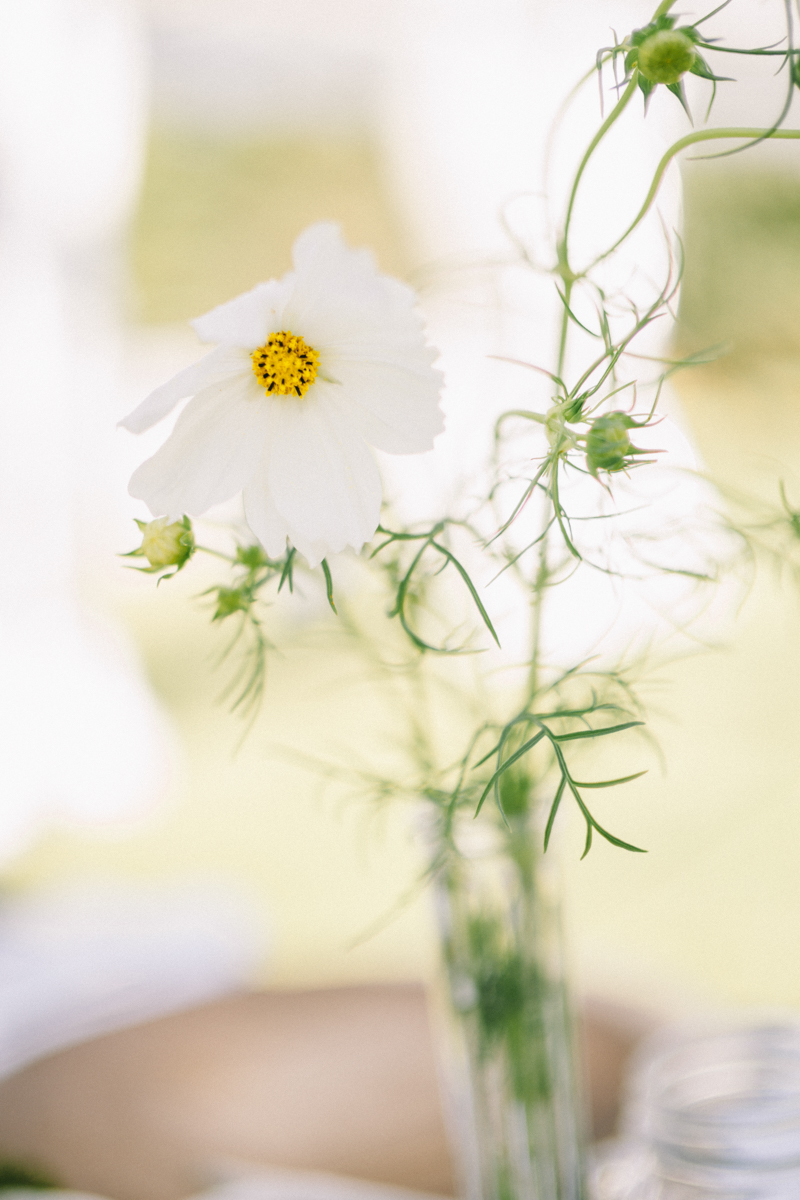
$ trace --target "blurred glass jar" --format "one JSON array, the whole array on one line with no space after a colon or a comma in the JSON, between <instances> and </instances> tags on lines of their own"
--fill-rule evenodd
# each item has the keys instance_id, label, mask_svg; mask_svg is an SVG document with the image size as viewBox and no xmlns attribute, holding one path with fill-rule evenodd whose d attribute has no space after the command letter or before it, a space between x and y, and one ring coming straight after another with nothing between
<instances>
[{"instance_id":1,"label":"blurred glass jar","mask_svg":"<svg viewBox=\"0 0 800 1200\"><path fill-rule=\"evenodd\" d=\"M673 1029L648 1042L633 1067L623 1119L621 1140L600 1152L594 1174L594 1200L704 1200L716 1197L728 1200L796 1200L800 1195L800 1025L788 1022L712 1031Z\"/></svg>"}]
</instances>

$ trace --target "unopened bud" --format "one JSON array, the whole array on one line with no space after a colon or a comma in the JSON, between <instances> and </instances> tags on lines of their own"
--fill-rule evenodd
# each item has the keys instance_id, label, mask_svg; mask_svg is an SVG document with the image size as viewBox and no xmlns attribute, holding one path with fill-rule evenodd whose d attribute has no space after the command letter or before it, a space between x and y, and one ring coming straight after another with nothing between
<instances>
[{"instance_id":1,"label":"unopened bud","mask_svg":"<svg viewBox=\"0 0 800 1200\"><path fill-rule=\"evenodd\" d=\"M179 568L183 566L195 550L194 536L189 518L185 516L181 521L169 523L166 517L158 518L147 523L138 522L142 535L142 542L139 553L146 557L152 568L160 569L172 566Z\"/></svg>"},{"instance_id":2,"label":"unopened bud","mask_svg":"<svg viewBox=\"0 0 800 1200\"><path fill-rule=\"evenodd\" d=\"M236 563L244 566L250 570L255 571L268 565L270 561L263 547L259 543L254 543L246 546L238 545L236 549Z\"/></svg>"},{"instance_id":3,"label":"unopened bud","mask_svg":"<svg viewBox=\"0 0 800 1200\"><path fill-rule=\"evenodd\" d=\"M695 62L696 52L692 41L684 32L670 29L657 31L646 37L638 47L638 66L641 73L646 79L655 84L676 84L691 69Z\"/></svg>"},{"instance_id":4,"label":"unopened bud","mask_svg":"<svg viewBox=\"0 0 800 1200\"><path fill-rule=\"evenodd\" d=\"M227 588L221 586L215 589L216 608L212 621L223 620L237 612L246 612L250 609L253 599L251 592L245 588Z\"/></svg>"},{"instance_id":5,"label":"unopened bud","mask_svg":"<svg viewBox=\"0 0 800 1200\"><path fill-rule=\"evenodd\" d=\"M631 444L628 430L637 424L632 418L622 412L613 412L595 419L586 438L586 460L589 471L595 475L601 470L611 472L623 470L628 464L628 457L637 450Z\"/></svg>"}]
</instances>

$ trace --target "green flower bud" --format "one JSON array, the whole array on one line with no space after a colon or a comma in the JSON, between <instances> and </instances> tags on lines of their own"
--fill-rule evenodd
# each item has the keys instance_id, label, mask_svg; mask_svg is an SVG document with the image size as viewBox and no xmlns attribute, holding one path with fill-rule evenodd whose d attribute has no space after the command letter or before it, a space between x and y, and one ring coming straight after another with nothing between
<instances>
[{"instance_id":1,"label":"green flower bud","mask_svg":"<svg viewBox=\"0 0 800 1200\"><path fill-rule=\"evenodd\" d=\"M150 522L137 522L142 533L142 543L138 553L147 558L151 567L157 570L173 566L180 569L194 552L195 544L191 523L185 515L181 521L169 523L166 517L158 518Z\"/></svg>"},{"instance_id":2,"label":"green flower bud","mask_svg":"<svg viewBox=\"0 0 800 1200\"><path fill-rule=\"evenodd\" d=\"M247 588L227 588L222 586L215 589L216 593L216 609L212 621L223 620L237 612L247 612L252 604L253 596Z\"/></svg>"},{"instance_id":3,"label":"green flower bud","mask_svg":"<svg viewBox=\"0 0 800 1200\"><path fill-rule=\"evenodd\" d=\"M613 412L595 419L586 438L586 460L589 471L595 476L601 470L612 472L625 469L630 455L637 453L630 440L628 430L637 424L632 418L622 412Z\"/></svg>"},{"instance_id":4,"label":"green flower bud","mask_svg":"<svg viewBox=\"0 0 800 1200\"><path fill-rule=\"evenodd\" d=\"M246 567L251 571L255 571L268 565L270 561L263 547L257 543L246 546L238 545L236 549L236 562Z\"/></svg>"},{"instance_id":5,"label":"green flower bud","mask_svg":"<svg viewBox=\"0 0 800 1200\"><path fill-rule=\"evenodd\" d=\"M651 83L671 85L678 83L685 74L690 71L695 62L696 53L692 40L680 30L664 29L649 35L638 47L638 65L640 73Z\"/></svg>"}]
</instances>

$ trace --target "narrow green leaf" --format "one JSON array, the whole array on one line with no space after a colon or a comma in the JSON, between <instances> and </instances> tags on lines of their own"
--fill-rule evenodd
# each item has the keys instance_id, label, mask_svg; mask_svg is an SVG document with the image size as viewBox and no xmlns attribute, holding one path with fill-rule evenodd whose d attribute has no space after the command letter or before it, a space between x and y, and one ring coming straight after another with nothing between
<instances>
[{"instance_id":1,"label":"narrow green leaf","mask_svg":"<svg viewBox=\"0 0 800 1200\"><path fill-rule=\"evenodd\" d=\"M550 741L567 785L576 801L587 824L587 837L585 847L581 858L585 857L591 847L592 841L592 829L596 830L603 838L620 848L639 853L647 853L642 849L617 838L606 830L596 821L584 802L578 790L576 783L571 776L563 752L551 734Z\"/></svg>"},{"instance_id":2,"label":"narrow green leaf","mask_svg":"<svg viewBox=\"0 0 800 1200\"><path fill-rule=\"evenodd\" d=\"M289 590L293 594L293 564L296 553L296 549L292 546L288 551L281 575L277 591L280 592L285 582L288 582Z\"/></svg>"},{"instance_id":3,"label":"narrow green leaf","mask_svg":"<svg viewBox=\"0 0 800 1200\"><path fill-rule=\"evenodd\" d=\"M415 646L422 651L429 651L436 652L437 648L421 639L409 625L405 612L405 604L407 592L414 572L422 557L431 539L430 535L415 556L405 575L400 582L397 592L395 606L390 615L397 616L403 629Z\"/></svg>"},{"instance_id":4,"label":"narrow green leaf","mask_svg":"<svg viewBox=\"0 0 800 1200\"><path fill-rule=\"evenodd\" d=\"M593 825L598 834L610 843L619 848L635 853L648 853L645 849L626 842L607 831L602 827L592 818Z\"/></svg>"},{"instance_id":5,"label":"narrow green leaf","mask_svg":"<svg viewBox=\"0 0 800 1200\"><path fill-rule=\"evenodd\" d=\"M493 748L478 761L474 765L474 769L476 769L484 764L495 755L503 743L500 741Z\"/></svg>"},{"instance_id":6,"label":"narrow green leaf","mask_svg":"<svg viewBox=\"0 0 800 1200\"><path fill-rule=\"evenodd\" d=\"M665 85L669 91L677 97L685 111L687 116L693 125L693 121L686 96L682 80L676 83Z\"/></svg>"},{"instance_id":7,"label":"narrow green leaf","mask_svg":"<svg viewBox=\"0 0 800 1200\"><path fill-rule=\"evenodd\" d=\"M542 713L535 713L535 719L540 721L556 719L582 717L592 713L607 711L615 711L619 712L624 711L619 705L608 702L604 703L592 704L582 708L572 709L554 710Z\"/></svg>"},{"instance_id":8,"label":"narrow green leaf","mask_svg":"<svg viewBox=\"0 0 800 1200\"><path fill-rule=\"evenodd\" d=\"M552 734L553 739L558 742L568 741L609 735L614 733L623 731L633 727L642 726L645 722L638 720L604 728L581 731L565 734Z\"/></svg>"},{"instance_id":9,"label":"narrow green leaf","mask_svg":"<svg viewBox=\"0 0 800 1200\"><path fill-rule=\"evenodd\" d=\"M488 544L490 545L507 530L516 519L519 514L540 482L548 467L548 460L546 459L539 468L533 480L531 480L525 491L508 518L497 531L490 540Z\"/></svg>"},{"instance_id":10,"label":"narrow green leaf","mask_svg":"<svg viewBox=\"0 0 800 1200\"><path fill-rule=\"evenodd\" d=\"M561 289L556 284L556 290L568 315L575 324L590 336L595 339L602 340L602 334L592 331L580 321L574 313Z\"/></svg>"},{"instance_id":11,"label":"narrow green leaf","mask_svg":"<svg viewBox=\"0 0 800 1200\"><path fill-rule=\"evenodd\" d=\"M470 593L477 608L487 628L498 646L500 646L499 639L490 618L468 573L460 562L448 549L437 542L431 541L431 546L444 556L453 565L460 575Z\"/></svg>"},{"instance_id":12,"label":"narrow green leaf","mask_svg":"<svg viewBox=\"0 0 800 1200\"><path fill-rule=\"evenodd\" d=\"M547 851L555 819L566 785L566 780L563 774L556 792L549 814L544 836L544 851Z\"/></svg>"},{"instance_id":13,"label":"narrow green leaf","mask_svg":"<svg viewBox=\"0 0 800 1200\"><path fill-rule=\"evenodd\" d=\"M334 614L338 615L334 600L333 587L333 582L329 566L326 559L324 557L321 564L325 579L326 587L326 593L329 605Z\"/></svg>"},{"instance_id":14,"label":"narrow green leaf","mask_svg":"<svg viewBox=\"0 0 800 1200\"><path fill-rule=\"evenodd\" d=\"M499 751L501 751L508 737L513 729L518 725L522 723L531 723L537 719L530 712L525 711L512 718L504 727L500 739L489 752L473 765L473 769L480 767ZM484 729L489 728L488 724Z\"/></svg>"},{"instance_id":15,"label":"narrow green leaf","mask_svg":"<svg viewBox=\"0 0 800 1200\"><path fill-rule=\"evenodd\" d=\"M690 73L712 82L721 82L725 81L732 82L736 81L731 77L727 77L717 76L710 68L707 63L698 52L696 53L694 63L690 69Z\"/></svg>"},{"instance_id":16,"label":"narrow green leaf","mask_svg":"<svg viewBox=\"0 0 800 1200\"><path fill-rule=\"evenodd\" d=\"M570 552L577 560L582 561L582 556L574 545L564 523L565 512L560 502L558 484L559 458L552 463L550 493L554 511L562 536Z\"/></svg>"},{"instance_id":17,"label":"narrow green leaf","mask_svg":"<svg viewBox=\"0 0 800 1200\"><path fill-rule=\"evenodd\" d=\"M502 774L546 736L548 731L542 730L528 741L500 765L486 785L477 805L475 816L478 815L489 792L495 786Z\"/></svg>"},{"instance_id":18,"label":"narrow green leaf","mask_svg":"<svg viewBox=\"0 0 800 1200\"><path fill-rule=\"evenodd\" d=\"M611 780L594 782L575 781L575 785L580 788L599 789L620 785L639 778L646 774L648 770L643 770L636 773L623 777Z\"/></svg>"}]
</instances>

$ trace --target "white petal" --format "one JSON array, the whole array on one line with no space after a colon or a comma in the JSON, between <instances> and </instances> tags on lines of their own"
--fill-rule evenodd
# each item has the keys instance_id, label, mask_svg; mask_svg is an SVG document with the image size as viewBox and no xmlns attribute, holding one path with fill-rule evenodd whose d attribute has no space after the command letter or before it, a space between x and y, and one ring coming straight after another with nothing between
<instances>
[{"instance_id":1,"label":"white petal","mask_svg":"<svg viewBox=\"0 0 800 1200\"><path fill-rule=\"evenodd\" d=\"M282 329L282 313L285 300L291 288L291 276L285 276L282 281L272 280L258 284L255 288L232 299L191 322L193 328L202 341L226 343L252 350L263 344L270 333Z\"/></svg>"},{"instance_id":2,"label":"white petal","mask_svg":"<svg viewBox=\"0 0 800 1200\"><path fill-rule=\"evenodd\" d=\"M244 487L255 471L262 453L268 424L268 402L252 376L237 380L224 387L217 386L200 392L188 405L177 421L174 431L158 452L135 471L128 486L130 494L145 501L153 514L178 518L183 513L199 515L213 505L228 499Z\"/></svg>"},{"instance_id":3,"label":"white petal","mask_svg":"<svg viewBox=\"0 0 800 1200\"><path fill-rule=\"evenodd\" d=\"M271 557L278 558L285 553L288 533L288 523L278 514L273 502L268 483L268 452L266 448L253 476L244 489L243 498L246 519L251 529Z\"/></svg>"},{"instance_id":4,"label":"white petal","mask_svg":"<svg viewBox=\"0 0 800 1200\"><path fill-rule=\"evenodd\" d=\"M221 346L207 354L200 360L181 371L170 380L156 389L125 418L119 424L132 433L142 433L168 415L180 400L212 385L252 370L252 364L248 356L239 348L228 346Z\"/></svg>"},{"instance_id":5,"label":"white petal","mask_svg":"<svg viewBox=\"0 0 800 1200\"><path fill-rule=\"evenodd\" d=\"M314 388L327 388L339 404L346 404L357 429L370 444L381 450L394 454L420 453L432 449L434 439L444 428L444 416L438 403L443 379L442 373L428 366L422 368L400 362L357 360L344 361L330 355L330 374L340 383L339 387L319 381Z\"/></svg>"},{"instance_id":6,"label":"white petal","mask_svg":"<svg viewBox=\"0 0 800 1200\"><path fill-rule=\"evenodd\" d=\"M324 403L316 403L307 397L299 401L286 400L272 404L272 417L266 458L266 481L276 510L286 522L290 540L314 567L327 554L337 553L349 545L358 550L373 536L379 520L381 497L381 484L377 466L370 451L345 414L329 411Z\"/></svg>"},{"instance_id":7,"label":"white petal","mask_svg":"<svg viewBox=\"0 0 800 1200\"><path fill-rule=\"evenodd\" d=\"M356 349L368 341L373 349L404 344L422 345L421 322L412 311L415 301L414 292L398 281L379 274L370 251L349 249L344 242L338 225L321 223L308 228L296 241L293 250L295 272L283 314L287 327L300 334L317 350L336 347L340 351L349 345Z\"/></svg>"}]
</instances>

